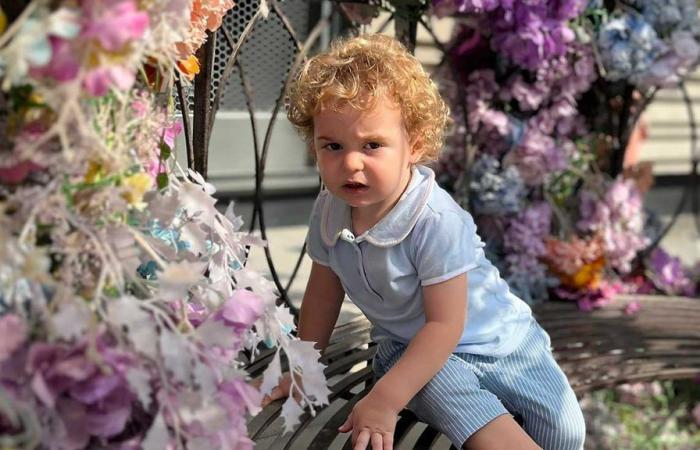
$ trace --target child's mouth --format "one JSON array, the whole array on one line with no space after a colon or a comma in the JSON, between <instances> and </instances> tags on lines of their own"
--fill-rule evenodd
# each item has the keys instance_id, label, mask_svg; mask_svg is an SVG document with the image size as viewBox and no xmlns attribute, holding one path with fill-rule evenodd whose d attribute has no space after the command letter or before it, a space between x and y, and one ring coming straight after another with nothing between
<instances>
[{"instance_id":1,"label":"child's mouth","mask_svg":"<svg viewBox=\"0 0 700 450\"><path fill-rule=\"evenodd\" d=\"M343 184L342 188L345 190L352 192L361 192L369 188L368 187L368 186L358 182L350 182Z\"/></svg>"}]
</instances>

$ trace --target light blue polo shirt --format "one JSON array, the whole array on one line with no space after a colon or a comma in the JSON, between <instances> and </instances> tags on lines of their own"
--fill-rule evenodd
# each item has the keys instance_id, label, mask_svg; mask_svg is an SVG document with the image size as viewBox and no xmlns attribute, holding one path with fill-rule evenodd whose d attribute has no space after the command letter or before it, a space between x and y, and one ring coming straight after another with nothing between
<instances>
[{"instance_id":1,"label":"light blue polo shirt","mask_svg":"<svg viewBox=\"0 0 700 450\"><path fill-rule=\"evenodd\" d=\"M350 209L345 202L324 190L317 199L312 213L307 241L307 251L313 261L329 267L337 274L347 295L363 312L373 325L372 338L376 341L388 338L407 344L425 324L422 287L441 282L468 271L468 307L466 324L455 352L495 356L505 356L514 350L525 336L532 317L530 307L511 292L495 267L486 257L472 217L455 202L450 195L436 184L433 170L423 166L415 166L408 187L394 208L380 221L360 236L353 236Z\"/></svg>"}]
</instances>

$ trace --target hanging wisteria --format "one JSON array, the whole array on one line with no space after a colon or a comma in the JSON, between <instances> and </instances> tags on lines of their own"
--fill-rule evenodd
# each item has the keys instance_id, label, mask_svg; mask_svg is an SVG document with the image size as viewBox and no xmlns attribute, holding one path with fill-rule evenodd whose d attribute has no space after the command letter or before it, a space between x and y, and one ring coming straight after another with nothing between
<instances>
[{"instance_id":1,"label":"hanging wisteria","mask_svg":"<svg viewBox=\"0 0 700 450\"><path fill-rule=\"evenodd\" d=\"M277 297L273 284L244 266L246 246L266 244L240 230L242 223L230 207L222 214L215 207L214 188L197 173L180 169L173 155L175 137L183 127L175 116L170 93L175 76L191 77L199 68L193 53L220 24L224 14L234 6L231 0L178 0L151 2L128 0L95 0L87 1L32 1L13 21L0 20L0 208L0 382L0 448L86 449L253 448L246 435L245 416L258 411L262 392L250 386L237 356L244 348L254 357L259 344L278 347L275 362L266 373L261 391L270 390L280 375L280 351L303 377L305 392L295 385L304 406L316 407L327 402L328 391L314 344L297 341L290 333L294 325L291 313L275 305ZM293 426L302 410L292 398L283 406L288 428Z\"/></svg>"}]
</instances>

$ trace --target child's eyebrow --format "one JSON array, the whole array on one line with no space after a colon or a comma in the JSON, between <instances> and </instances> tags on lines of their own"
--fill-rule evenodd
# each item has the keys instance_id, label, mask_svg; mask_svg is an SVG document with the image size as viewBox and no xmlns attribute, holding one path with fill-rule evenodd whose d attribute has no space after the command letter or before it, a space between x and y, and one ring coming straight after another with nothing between
<instances>
[{"instance_id":1,"label":"child's eyebrow","mask_svg":"<svg viewBox=\"0 0 700 450\"><path fill-rule=\"evenodd\" d=\"M367 141L370 140L376 140L381 141L386 139L386 138L379 134L372 134L362 135L362 134L357 136L358 139ZM321 136L314 138L319 141L322 140L329 141L333 141L338 139L336 139L331 137Z\"/></svg>"}]
</instances>

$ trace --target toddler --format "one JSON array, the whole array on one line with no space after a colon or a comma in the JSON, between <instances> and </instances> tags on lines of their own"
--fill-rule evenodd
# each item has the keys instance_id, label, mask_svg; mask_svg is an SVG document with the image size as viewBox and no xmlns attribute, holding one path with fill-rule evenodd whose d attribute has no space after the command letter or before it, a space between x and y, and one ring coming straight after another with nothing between
<instances>
[{"instance_id":1,"label":"toddler","mask_svg":"<svg viewBox=\"0 0 700 450\"><path fill-rule=\"evenodd\" d=\"M352 431L353 449L391 450L397 414L405 407L450 438L457 448L484 449L581 449L586 431L577 399L551 353L549 337L533 318L529 306L513 294L485 254L472 217L436 184L433 170L421 164L438 158L448 117L448 108L419 62L394 39L381 35L367 35L334 42L330 50L307 61L289 92L288 117L306 140L316 159L325 190L316 198L307 239L308 253L313 262L301 309L299 338L316 342L319 349L325 350L346 293L373 324L372 338L379 344L372 366L378 378L373 390L356 404L340 431ZM264 403L289 395L288 373ZM522 428L510 414L523 418Z\"/></svg>"}]
</instances>

